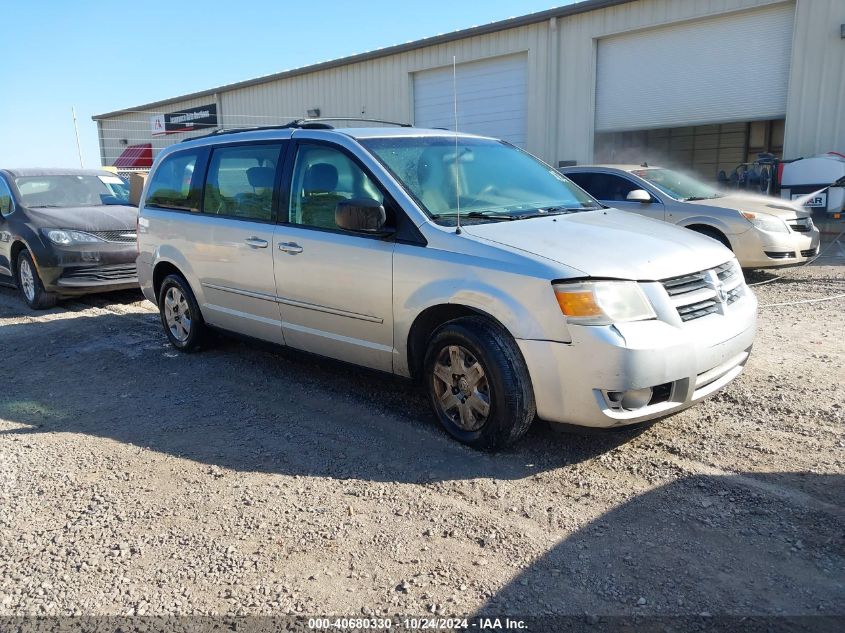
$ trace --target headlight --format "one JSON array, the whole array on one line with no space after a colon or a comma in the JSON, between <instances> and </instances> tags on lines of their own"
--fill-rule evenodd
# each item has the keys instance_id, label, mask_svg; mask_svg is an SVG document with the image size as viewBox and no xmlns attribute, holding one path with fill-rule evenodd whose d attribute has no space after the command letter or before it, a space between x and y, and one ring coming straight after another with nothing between
<instances>
[{"instance_id":1,"label":"headlight","mask_svg":"<svg viewBox=\"0 0 845 633\"><path fill-rule=\"evenodd\" d=\"M742 215L752 224L759 229L770 232L781 233L788 233L789 230L786 224L779 218L773 215L762 213L743 212Z\"/></svg>"},{"instance_id":2,"label":"headlight","mask_svg":"<svg viewBox=\"0 0 845 633\"><path fill-rule=\"evenodd\" d=\"M626 281L598 281L592 282L560 283L553 286L555 294L561 310L569 322L585 325L606 325L615 323L644 320L656 318L654 310L637 282Z\"/></svg>"},{"instance_id":3,"label":"headlight","mask_svg":"<svg viewBox=\"0 0 845 633\"><path fill-rule=\"evenodd\" d=\"M100 238L85 232L63 229L44 229L43 232L46 237L53 242L60 245L67 245L85 243L91 243L105 241Z\"/></svg>"}]
</instances>

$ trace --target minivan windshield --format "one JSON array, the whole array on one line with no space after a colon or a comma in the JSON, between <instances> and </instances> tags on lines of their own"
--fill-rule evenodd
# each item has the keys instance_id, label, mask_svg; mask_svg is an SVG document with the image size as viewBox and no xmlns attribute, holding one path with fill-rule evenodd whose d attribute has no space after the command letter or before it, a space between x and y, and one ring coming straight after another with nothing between
<instances>
[{"instance_id":1,"label":"minivan windshield","mask_svg":"<svg viewBox=\"0 0 845 633\"><path fill-rule=\"evenodd\" d=\"M642 178L674 198L686 201L691 201L718 198L724 195L712 187L688 175L672 170L660 168L648 168L631 171L633 174Z\"/></svg>"},{"instance_id":2,"label":"minivan windshield","mask_svg":"<svg viewBox=\"0 0 845 633\"><path fill-rule=\"evenodd\" d=\"M24 207L32 208L64 208L111 205L129 205L129 189L125 181L116 175L46 175L19 177L14 180Z\"/></svg>"},{"instance_id":3,"label":"minivan windshield","mask_svg":"<svg viewBox=\"0 0 845 633\"><path fill-rule=\"evenodd\" d=\"M583 211L601 208L600 204L568 179L522 150L501 141L460 137L456 147L455 136L421 136L362 139L361 143L376 156L435 221L445 224L455 224L460 209L460 218L481 221L509 220Z\"/></svg>"}]
</instances>

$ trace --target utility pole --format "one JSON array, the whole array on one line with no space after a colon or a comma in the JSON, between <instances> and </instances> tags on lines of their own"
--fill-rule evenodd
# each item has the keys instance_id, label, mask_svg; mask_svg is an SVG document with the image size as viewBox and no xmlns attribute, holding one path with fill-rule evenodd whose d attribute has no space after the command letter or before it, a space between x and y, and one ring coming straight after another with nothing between
<instances>
[{"instance_id":1,"label":"utility pole","mask_svg":"<svg viewBox=\"0 0 845 633\"><path fill-rule=\"evenodd\" d=\"M72 106L72 111L73 123L76 137L76 141L80 167L84 169L84 164L82 155L81 150L80 140L77 122L77 119L75 111L75 107Z\"/></svg>"}]
</instances>

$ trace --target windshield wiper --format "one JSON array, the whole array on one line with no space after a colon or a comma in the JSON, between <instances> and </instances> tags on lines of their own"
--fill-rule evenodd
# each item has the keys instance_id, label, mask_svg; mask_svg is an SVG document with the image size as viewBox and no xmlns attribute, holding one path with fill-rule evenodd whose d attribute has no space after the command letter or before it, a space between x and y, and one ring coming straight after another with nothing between
<instances>
[{"instance_id":1,"label":"windshield wiper","mask_svg":"<svg viewBox=\"0 0 845 633\"><path fill-rule=\"evenodd\" d=\"M29 208L63 208L63 205L53 204L43 204L41 205L29 205L28 209Z\"/></svg>"},{"instance_id":2,"label":"windshield wiper","mask_svg":"<svg viewBox=\"0 0 845 633\"><path fill-rule=\"evenodd\" d=\"M494 213L479 211L473 211L462 215L462 217L479 218L503 221L509 221L517 219L517 217L500 213Z\"/></svg>"},{"instance_id":3,"label":"windshield wiper","mask_svg":"<svg viewBox=\"0 0 845 633\"><path fill-rule=\"evenodd\" d=\"M715 196L693 196L685 198L684 197L684 201L697 201L713 199L719 197L718 195L713 195Z\"/></svg>"},{"instance_id":4,"label":"windshield wiper","mask_svg":"<svg viewBox=\"0 0 845 633\"><path fill-rule=\"evenodd\" d=\"M499 211L473 211L460 214L461 218L482 219L500 221L511 221L527 219L539 217L546 217L591 210L596 210L602 207L571 207L557 206L555 207L543 207L531 212L523 213L511 213ZM452 218L457 217L456 213L448 214L432 214L433 219Z\"/></svg>"},{"instance_id":5,"label":"windshield wiper","mask_svg":"<svg viewBox=\"0 0 845 633\"><path fill-rule=\"evenodd\" d=\"M591 210L595 210L599 208L594 206L586 207L576 207L555 206L551 207L543 207L532 213L519 216L521 218L541 217L548 216L575 213Z\"/></svg>"},{"instance_id":6,"label":"windshield wiper","mask_svg":"<svg viewBox=\"0 0 845 633\"><path fill-rule=\"evenodd\" d=\"M459 217L463 218L482 219L488 220L503 221L511 221L519 218L513 216L500 214L487 214L489 212L473 211L466 213L461 213ZM431 214L431 217L436 220L448 218L458 218L458 213L449 213L447 214Z\"/></svg>"}]
</instances>

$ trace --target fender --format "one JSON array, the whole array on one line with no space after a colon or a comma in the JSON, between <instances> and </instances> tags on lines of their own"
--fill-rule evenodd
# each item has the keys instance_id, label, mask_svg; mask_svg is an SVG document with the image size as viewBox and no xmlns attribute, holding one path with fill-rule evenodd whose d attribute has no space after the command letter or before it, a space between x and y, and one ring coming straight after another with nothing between
<instances>
[{"instance_id":1,"label":"fender","mask_svg":"<svg viewBox=\"0 0 845 633\"><path fill-rule=\"evenodd\" d=\"M717 217L702 215L700 216L693 216L684 218L675 224L677 226L685 228L692 225L701 225L710 227L719 231L727 236L734 235L739 235L746 231L737 232L730 229L729 225ZM748 229L752 228L749 222Z\"/></svg>"},{"instance_id":2,"label":"fender","mask_svg":"<svg viewBox=\"0 0 845 633\"><path fill-rule=\"evenodd\" d=\"M408 348L407 343L414 321L426 310L435 306L448 305L462 306L488 316L497 321L516 339L530 339L549 340L550 332L554 332L554 339L563 342L570 342L571 338L548 280L537 279L532 282L523 278L519 293L528 299L520 302L508 291L506 282L495 285L479 278L462 277L437 280L414 289L400 304L394 307L394 337L397 357L394 363L394 372L408 376L409 369Z\"/></svg>"},{"instance_id":3,"label":"fender","mask_svg":"<svg viewBox=\"0 0 845 633\"><path fill-rule=\"evenodd\" d=\"M180 271L187 281L198 303L203 308L206 304L203 289L199 279L190 263L179 250L168 244L163 244L156 247L153 253L151 270L153 275L157 266L162 263L168 263L174 266Z\"/></svg>"},{"instance_id":4,"label":"fender","mask_svg":"<svg viewBox=\"0 0 845 633\"><path fill-rule=\"evenodd\" d=\"M11 235L9 251L10 256L9 261L10 274L13 278L15 284L17 285L16 266L16 261L12 260L11 254L15 249L16 244L21 244L25 250L29 252L39 277L43 282L44 276L39 260L40 258L38 252L31 247L29 242L23 237L19 235Z\"/></svg>"}]
</instances>

